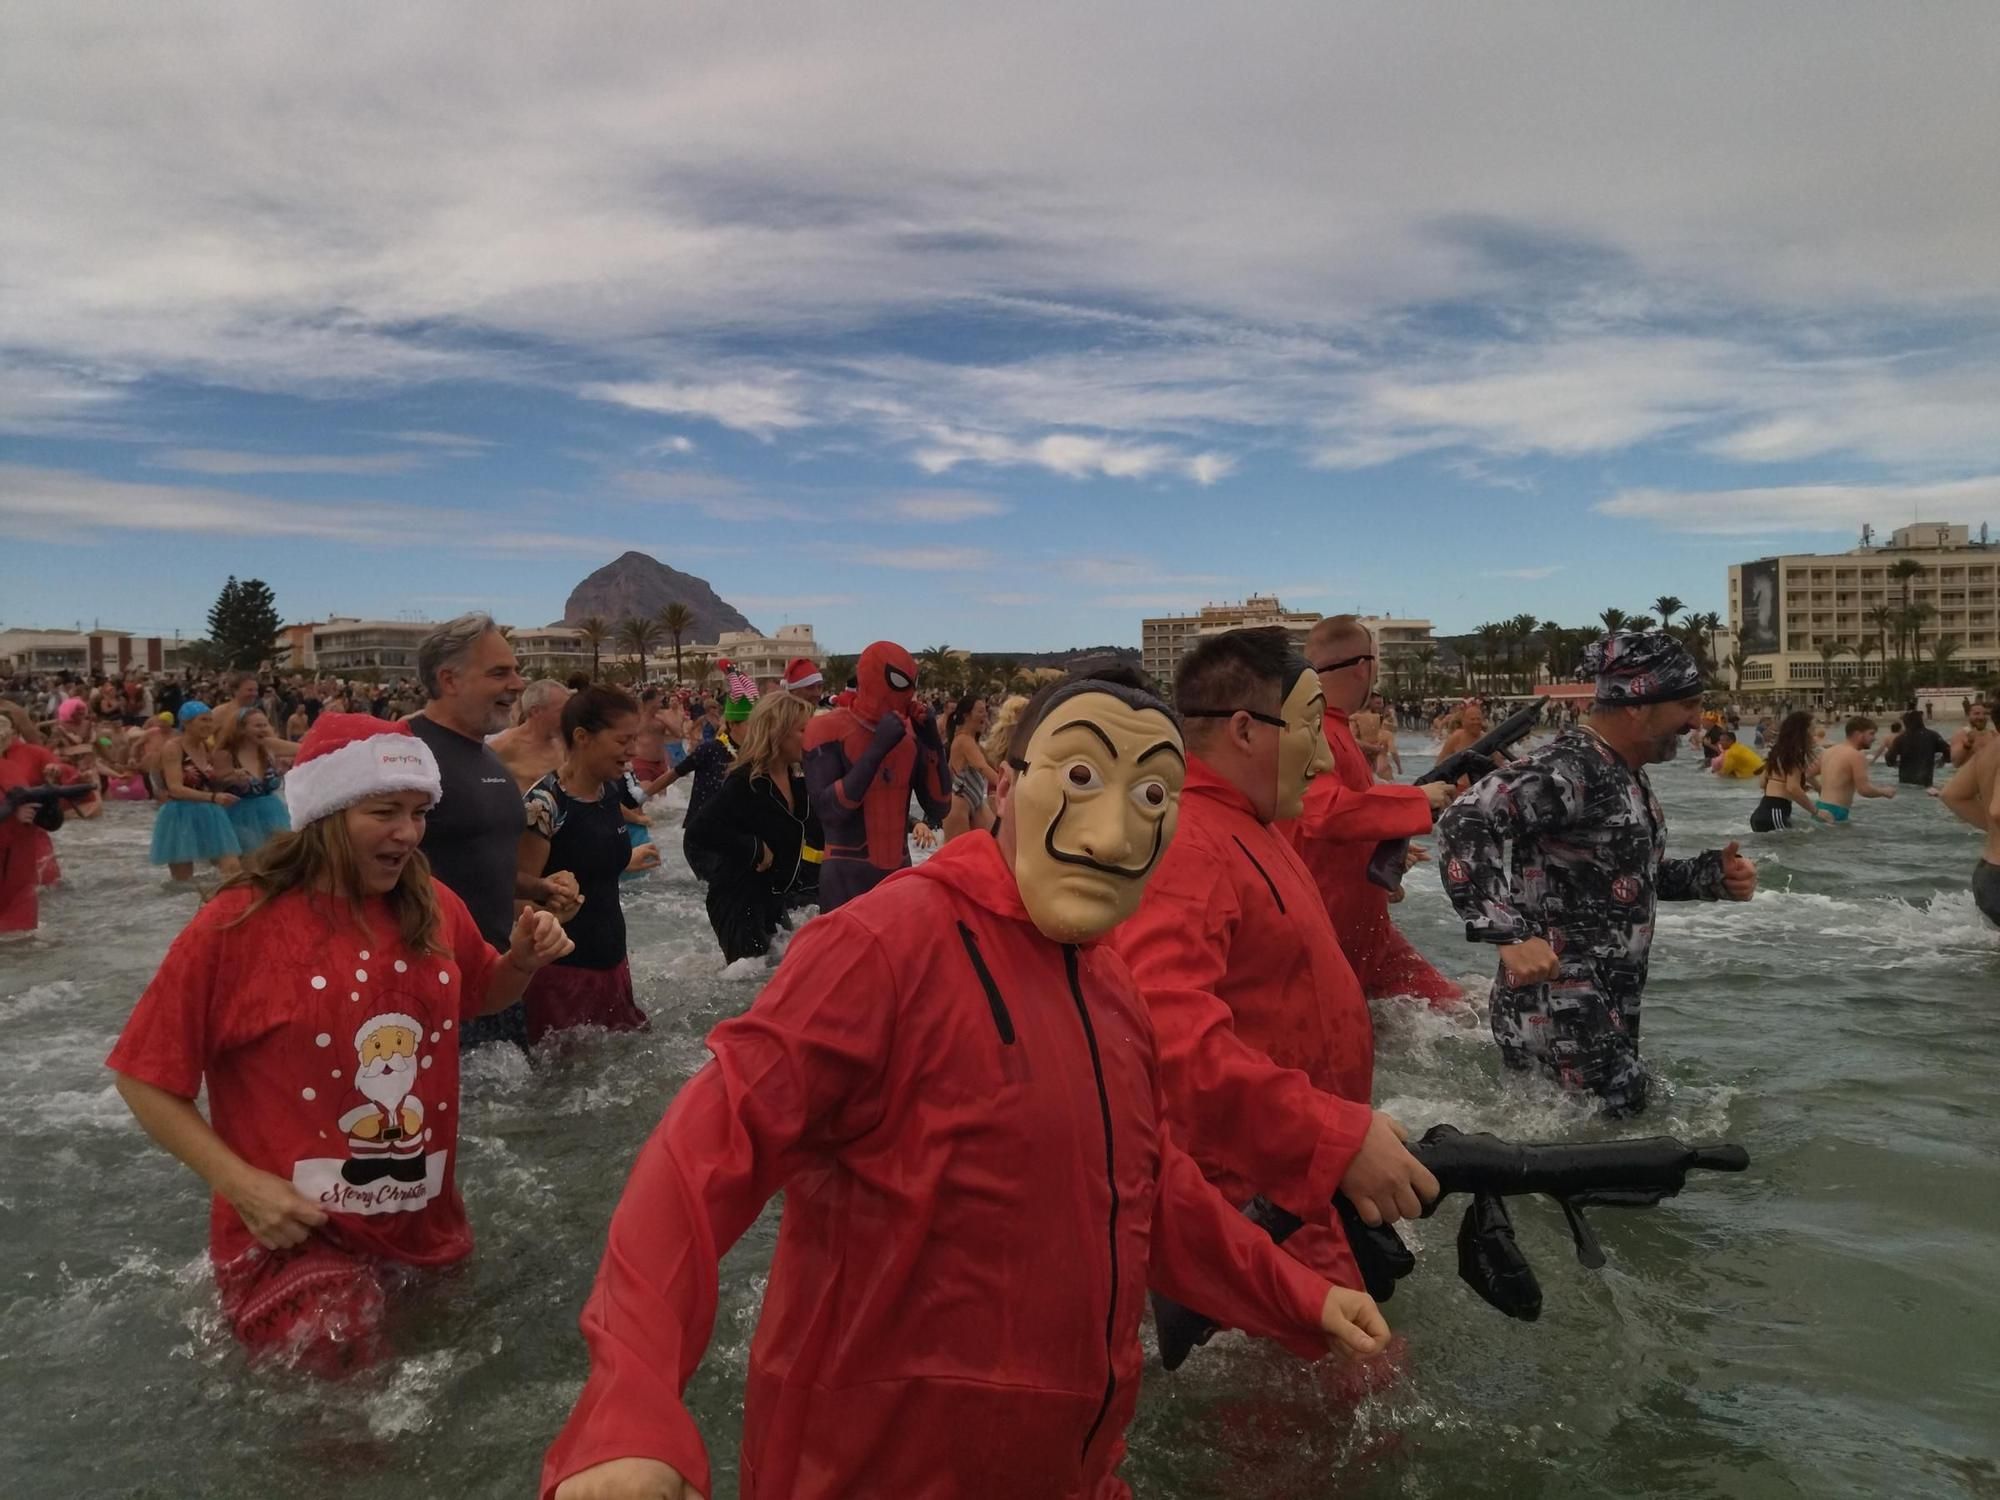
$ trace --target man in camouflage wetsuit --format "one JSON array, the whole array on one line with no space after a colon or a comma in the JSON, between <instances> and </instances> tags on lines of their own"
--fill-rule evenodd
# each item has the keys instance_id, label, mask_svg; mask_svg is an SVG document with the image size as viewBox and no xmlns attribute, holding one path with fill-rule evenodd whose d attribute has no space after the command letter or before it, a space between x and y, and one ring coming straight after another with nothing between
<instances>
[{"instance_id":1,"label":"man in camouflage wetsuit","mask_svg":"<svg viewBox=\"0 0 2000 1500\"><path fill-rule=\"evenodd\" d=\"M1468 940L1498 944L1500 962L1490 1002L1490 1026L1509 1066L1540 1069L1568 1089L1596 1094L1609 1114L1633 1114L1646 1105L1647 1077L1639 1058L1640 1007L1658 900L1749 900L1755 889L1755 867L1738 855L1736 843L1685 859L1664 859L1665 820L1642 767L1673 758L1681 739L1700 721L1700 667L1680 644L1660 631L1609 635L1586 652L1584 672L1596 676L1595 704L1588 718L1514 764L1485 777L1438 817L1438 862L1447 895L1465 923Z\"/></svg>"}]
</instances>

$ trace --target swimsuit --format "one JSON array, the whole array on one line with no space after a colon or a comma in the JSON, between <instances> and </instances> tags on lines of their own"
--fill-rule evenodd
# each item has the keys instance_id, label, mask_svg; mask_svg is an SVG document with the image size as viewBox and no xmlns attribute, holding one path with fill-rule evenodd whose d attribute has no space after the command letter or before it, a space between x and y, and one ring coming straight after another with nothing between
<instances>
[{"instance_id":1,"label":"swimsuit","mask_svg":"<svg viewBox=\"0 0 2000 1500\"><path fill-rule=\"evenodd\" d=\"M1816 799L1816 807L1820 810L1830 814L1835 823L1844 823L1849 820L1850 812L1849 808Z\"/></svg>"},{"instance_id":2,"label":"swimsuit","mask_svg":"<svg viewBox=\"0 0 2000 1500\"><path fill-rule=\"evenodd\" d=\"M1751 815L1750 826L1752 831L1762 833L1789 828L1793 804L1790 799L1765 794Z\"/></svg>"}]
</instances>

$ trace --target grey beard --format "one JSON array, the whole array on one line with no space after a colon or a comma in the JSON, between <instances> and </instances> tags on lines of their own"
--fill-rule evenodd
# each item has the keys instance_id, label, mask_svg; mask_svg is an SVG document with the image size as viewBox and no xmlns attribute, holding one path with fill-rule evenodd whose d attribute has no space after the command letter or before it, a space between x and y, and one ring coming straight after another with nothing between
<instances>
[{"instance_id":1,"label":"grey beard","mask_svg":"<svg viewBox=\"0 0 2000 1500\"><path fill-rule=\"evenodd\" d=\"M1656 741L1651 759L1654 764L1673 760L1677 757L1681 738L1679 734L1663 736Z\"/></svg>"}]
</instances>

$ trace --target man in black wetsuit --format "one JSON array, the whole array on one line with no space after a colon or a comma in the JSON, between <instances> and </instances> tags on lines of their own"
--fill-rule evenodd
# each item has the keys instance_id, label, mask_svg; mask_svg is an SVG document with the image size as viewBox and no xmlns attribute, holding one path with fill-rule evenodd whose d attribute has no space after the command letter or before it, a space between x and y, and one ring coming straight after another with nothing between
<instances>
[{"instance_id":1,"label":"man in black wetsuit","mask_svg":"<svg viewBox=\"0 0 2000 1500\"><path fill-rule=\"evenodd\" d=\"M533 902L565 920L579 909L575 877L565 874L533 879L516 876L518 846L527 819L521 793L511 773L484 738L506 727L510 708L525 687L512 646L488 615L474 612L440 625L418 647L418 674L429 702L410 722L412 730L433 750L444 794L429 815L422 848L434 875L462 899L487 942L504 951L514 925L516 900ZM524 1007L519 1004L463 1023L462 1050L501 1039L526 1047Z\"/></svg>"}]
</instances>

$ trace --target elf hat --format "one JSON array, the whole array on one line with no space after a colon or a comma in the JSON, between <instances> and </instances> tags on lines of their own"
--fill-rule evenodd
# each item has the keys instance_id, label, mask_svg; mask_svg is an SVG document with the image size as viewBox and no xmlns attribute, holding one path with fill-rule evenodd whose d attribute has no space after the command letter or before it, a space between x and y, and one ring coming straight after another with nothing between
<instances>
[{"instance_id":1,"label":"elf hat","mask_svg":"<svg viewBox=\"0 0 2000 1500\"><path fill-rule=\"evenodd\" d=\"M818 667L808 658L793 658L788 664L784 673L784 687L789 690L817 686L823 684L823 676Z\"/></svg>"},{"instance_id":2,"label":"elf hat","mask_svg":"<svg viewBox=\"0 0 2000 1500\"><path fill-rule=\"evenodd\" d=\"M440 774L431 750L405 723L382 720L366 714L322 713L302 741L299 756L283 785L293 831L299 831L320 818L375 796L404 791L424 791L434 806L442 797Z\"/></svg>"}]
</instances>

